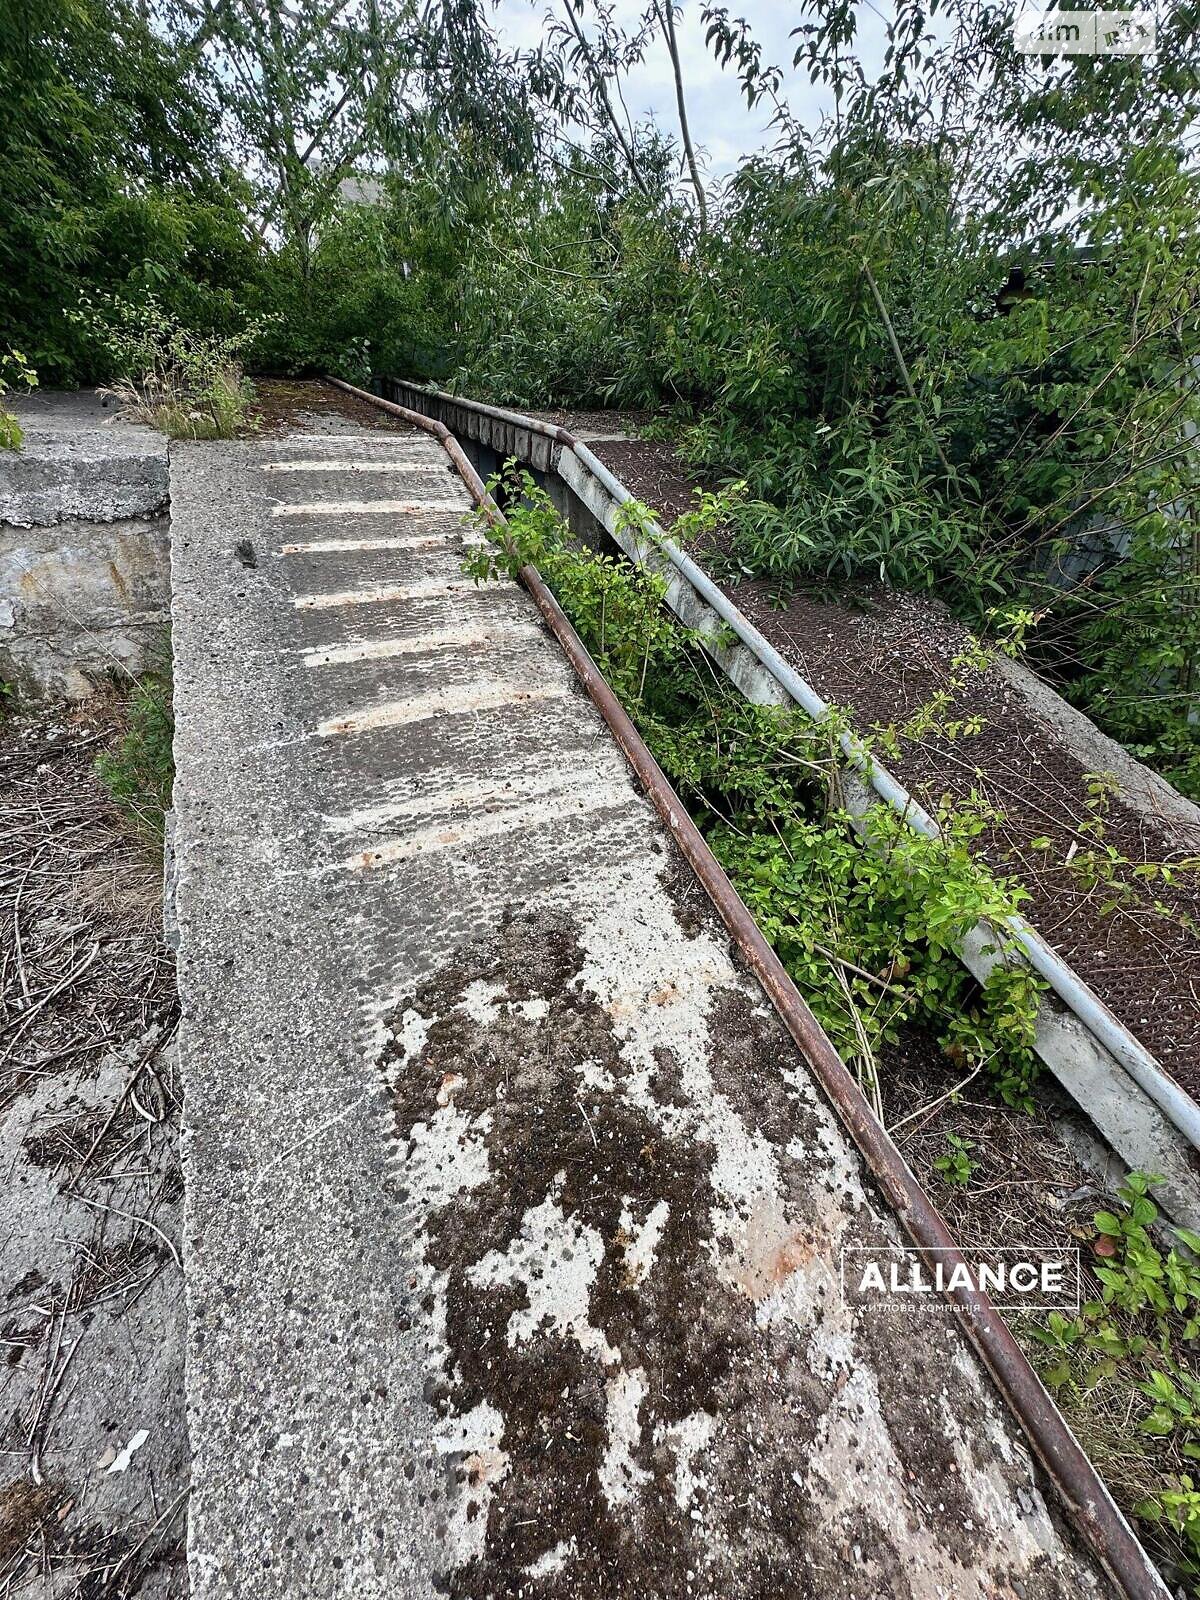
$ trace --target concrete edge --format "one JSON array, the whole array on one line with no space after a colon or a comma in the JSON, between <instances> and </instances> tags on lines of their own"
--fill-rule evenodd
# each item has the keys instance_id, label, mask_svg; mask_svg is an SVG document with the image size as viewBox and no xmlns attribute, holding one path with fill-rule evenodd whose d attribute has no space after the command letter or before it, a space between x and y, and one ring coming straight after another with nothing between
<instances>
[{"instance_id":1,"label":"concrete edge","mask_svg":"<svg viewBox=\"0 0 1200 1600\"><path fill-rule=\"evenodd\" d=\"M1039 1008L1035 1048L1038 1056L1105 1139L1131 1168L1161 1172L1164 1181L1159 1192L1165 1211L1181 1225L1196 1228L1200 1221L1200 1179L1194 1149L1114 1056L1054 994L1045 995ZM420 409L503 455L515 455L537 470L557 476L603 526L631 559L653 566L667 581L666 602L684 624L706 637L705 647L737 688L754 703L793 704L795 700L745 644L728 640L728 628L667 555L646 551L627 533L615 534L617 502L570 450L504 416L493 416L476 402L464 404L405 385L409 398L420 401ZM976 977L984 978L997 958L994 932L981 923L968 937L959 955ZM1064 708L1066 703L1045 685L1044 693ZM855 774L849 773L847 782L867 792ZM1141 766L1123 752L1129 765ZM872 794L870 804L883 804ZM1191 804L1178 795L1183 808Z\"/></svg>"}]
</instances>

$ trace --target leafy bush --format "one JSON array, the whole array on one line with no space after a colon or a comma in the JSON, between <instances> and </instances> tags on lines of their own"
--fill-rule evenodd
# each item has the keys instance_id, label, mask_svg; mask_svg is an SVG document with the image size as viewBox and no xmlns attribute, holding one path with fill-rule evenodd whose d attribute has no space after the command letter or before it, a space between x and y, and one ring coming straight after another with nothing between
<instances>
[{"instance_id":1,"label":"leafy bush","mask_svg":"<svg viewBox=\"0 0 1200 1600\"><path fill-rule=\"evenodd\" d=\"M13 350L0 357L0 449L19 450L23 440L23 432L15 415L3 406L3 397L15 383L29 390L36 386L38 381L36 373L29 367L24 357L20 352Z\"/></svg>"},{"instance_id":2,"label":"leafy bush","mask_svg":"<svg viewBox=\"0 0 1200 1600\"><path fill-rule=\"evenodd\" d=\"M252 325L232 335L207 335L184 326L151 296L137 305L110 296L101 298L79 318L88 322L108 352L119 379L107 390L129 413L174 438L208 439L229 438L245 421L253 390L244 376L237 354L261 335L262 325Z\"/></svg>"},{"instance_id":3,"label":"leafy bush","mask_svg":"<svg viewBox=\"0 0 1200 1600\"><path fill-rule=\"evenodd\" d=\"M1164 1240L1161 1217L1152 1196L1155 1176L1131 1171L1120 1188L1117 1208L1094 1213L1094 1260L1085 1266L1085 1285L1094 1291L1073 1318L1054 1311L1022 1329L1039 1360L1042 1377L1094 1453L1114 1434L1121 1444L1106 1465L1110 1478L1136 1506L1137 1514L1158 1528L1172 1561L1184 1572L1200 1572L1200 1497L1184 1467L1200 1458L1200 1381L1189 1367L1200 1328L1200 1237L1186 1229L1172 1227Z\"/></svg>"},{"instance_id":4,"label":"leafy bush","mask_svg":"<svg viewBox=\"0 0 1200 1600\"><path fill-rule=\"evenodd\" d=\"M174 17L132 0L23 0L20 5L0 7L0 329L0 347L19 346L46 383L67 385L112 377L88 327L70 316L82 296L107 291L135 301L150 290L189 325L212 330L226 327L235 302L258 270L262 246L245 224L247 184L219 149L219 118L200 73L200 58L177 40Z\"/></svg>"}]
</instances>

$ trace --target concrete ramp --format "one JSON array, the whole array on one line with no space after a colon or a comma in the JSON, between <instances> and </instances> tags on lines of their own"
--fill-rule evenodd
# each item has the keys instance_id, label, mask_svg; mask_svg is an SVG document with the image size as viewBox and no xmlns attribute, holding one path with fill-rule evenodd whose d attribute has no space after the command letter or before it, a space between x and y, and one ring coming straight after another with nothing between
<instances>
[{"instance_id":1,"label":"concrete ramp","mask_svg":"<svg viewBox=\"0 0 1200 1600\"><path fill-rule=\"evenodd\" d=\"M434 439L403 431L175 447L172 466L178 885L187 1193L188 1401L194 1460L189 1555L196 1600L434 1597L817 1597L821 1600L1079 1600L1112 1592L1066 1530L988 1380L945 1314L852 1309L839 1291L839 1252L855 1244L900 1243L896 1227L768 1005L745 972L523 591L504 584L477 591L460 573L467 494Z\"/></svg>"}]
</instances>

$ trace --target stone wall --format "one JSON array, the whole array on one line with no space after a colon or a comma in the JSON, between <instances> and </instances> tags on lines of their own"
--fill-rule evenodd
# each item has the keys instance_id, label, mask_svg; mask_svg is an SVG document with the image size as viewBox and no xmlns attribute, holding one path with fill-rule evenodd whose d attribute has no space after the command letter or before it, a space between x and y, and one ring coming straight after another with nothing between
<instances>
[{"instance_id":1,"label":"stone wall","mask_svg":"<svg viewBox=\"0 0 1200 1600\"><path fill-rule=\"evenodd\" d=\"M95 393L39 393L15 404L26 437L20 453L0 452L0 677L27 697L86 698L109 674L143 671L163 648L169 616L169 496L167 442L152 430L119 421Z\"/></svg>"}]
</instances>

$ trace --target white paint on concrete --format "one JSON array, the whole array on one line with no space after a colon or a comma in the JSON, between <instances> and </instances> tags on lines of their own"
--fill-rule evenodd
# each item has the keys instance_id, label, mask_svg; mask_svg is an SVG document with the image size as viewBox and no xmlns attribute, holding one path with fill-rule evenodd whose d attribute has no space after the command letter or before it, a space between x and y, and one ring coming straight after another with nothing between
<instances>
[{"instance_id":1,"label":"white paint on concrete","mask_svg":"<svg viewBox=\"0 0 1200 1600\"><path fill-rule=\"evenodd\" d=\"M426 720L435 717L466 715L495 710L503 707L563 698L569 692L565 685L550 685L528 688L500 681L489 684L450 688L365 708L323 720L316 731L323 738L354 734Z\"/></svg>"},{"instance_id":2,"label":"white paint on concrete","mask_svg":"<svg viewBox=\"0 0 1200 1600\"><path fill-rule=\"evenodd\" d=\"M400 1068L404 1067L417 1057L424 1048L428 1038L428 1024L421 1015L411 1008L405 1012L401 1022L401 1032L398 1039L402 1052Z\"/></svg>"},{"instance_id":3,"label":"white paint on concrete","mask_svg":"<svg viewBox=\"0 0 1200 1600\"><path fill-rule=\"evenodd\" d=\"M639 1226L627 1204L622 1213L621 1229L627 1240L624 1249L626 1281L634 1287L648 1275L653 1265L662 1232L669 1217L670 1208L667 1201L659 1200Z\"/></svg>"},{"instance_id":4,"label":"white paint on concrete","mask_svg":"<svg viewBox=\"0 0 1200 1600\"><path fill-rule=\"evenodd\" d=\"M504 1420L502 1414L485 1400L460 1416L448 1419L443 1423L435 1440L435 1447L443 1457L451 1458L470 1487L469 1492L449 1499L447 1506L449 1518L445 1538L451 1567L461 1567L482 1553L486 1537L488 1506L496 1485L506 1477L509 1469L509 1457L502 1447ZM474 1516L470 1509L473 1502L475 1506Z\"/></svg>"},{"instance_id":5,"label":"white paint on concrete","mask_svg":"<svg viewBox=\"0 0 1200 1600\"><path fill-rule=\"evenodd\" d=\"M347 870L361 872L392 865L432 851L465 848L506 833L527 833L562 821L565 816L577 818L598 810L612 809L615 803L604 792L583 793L570 802L561 797L541 802L534 801L453 824L440 824L419 830L405 837L382 842L352 854L340 864Z\"/></svg>"},{"instance_id":6,"label":"white paint on concrete","mask_svg":"<svg viewBox=\"0 0 1200 1600\"><path fill-rule=\"evenodd\" d=\"M274 505L271 509L271 516L282 518L290 517L335 515L352 516L377 514L400 515L419 515L430 512L466 511L462 500L346 500Z\"/></svg>"},{"instance_id":7,"label":"white paint on concrete","mask_svg":"<svg viewBox=\"0 0 1200 1600\"><path fill-rule=\"evenodd\" d=\"M297 609L327 609L347 606L443 598L477 589L476 581L469 579L456 580L421 580L410 583L393 585L380 583L369 588L295 596L293 602Z\"/></svg>"},{"instance_id":8,"label":"white paint on concrete","mask_svg":"<svg viewBox=\"0 0 1200 1600\"><path fill-rule=\"evenodd\" d=\"M676 1504L680 1511L687 1512L691 1507L697 1488L703 1488L706 1481L703 1474L695 1466L696 1459L708 1450L714 1429L715 1419L709 1412L697 1411L669 1425L655 1430L655 1443L666 1442L673 1450L675 1455L674 1490Z\"/></svg>"},{"instance_id":9,"label":"white paint on concrete","mask_svg":"<svg viewBox=\"0 0 1200 1600\"><path fill-rule=\"evenodd\" d=\"M344 816L325 818L325 827L331 834L340 835L392 825L402 821L461 816L464 820L482 810L510 809L551 796L559 797L568 805L594 790L598 802L611 804L613 797L602 782L622 775L620 756L614 750L600 750L588 765L566 764L548 769L544 764L536 769L514 766L507 777L496 776L455 782L450 788L438 783L409 798L393 800L355 809Z\"/></svg>"},{"instance_id":10,"label":"white paint on concrete","mask_svg":"<svg viewBox=\"0 0 1200 1600\"><path fill-rule=\"evenodd\" d=\"M432 1104L429 1119L413 1128L412 1149L401 1160L405 1182L421 1194L423 1204L428 1200L438 1206L446 1205L461 1194L481 1187L491 1174L486 1138L491 1125L490 1113L471 1120L448 1098L443 1106Z\"/></svg>"},{"instance_id":11,"label":"white paint on concrete","mask_svg":"<svg viewBox=\"0 0 1200 1600\"><path fill-rule=\"evenodd\" d=\"M507 624L502 627L466 625L436 629L398 638L361 639L340 646L306 649L301 656L307 668L391 659L412 654L425 654L441 650L470 649L503 641L530 640L541 636L541 631L535 623L524 624Z\"/></svg>"},{"instance_id":12,"label":"white paint on concrete","mask_svg":"<svg viewBox=\"0 0 1200 1600\"><path fill-rule=\"evenodd\" d=\"M262 464L262 470L269 472L299 473L346 474L369 473L385 474L394 473L415 473L431 475L439 469L428 462L368 461L311 459L313 460L275 461Z\"/></svg>"},{"instance_id":13,"label":"white paint on concrete","mask_svg":"<svg viewBox=\"0 0 1200 1600\"><path fill-rule=\"evenodd\" d=\"M383 551L410 551L444 547L449 544L458 542L457 532L448 532L441 534L375 539L342 539L283 544L280 548L280 555L326 554Z\"/></svg>"},{"instance_id":14,"label":"white paint on concrete","mask_svg":"<svg viewBox=\"0 0 1200 1600\"><path fill-rule=\"evenodd\" d=\"M590 1295L597 1269L605 1254L600 1234L563 1210L558 1197L565 1184L565 1173L558 1173L550 1195L537 1206L526 1211L519 1232L504 1253L493 1249L468 1269L467 1276L476 1286L488 1288L522 1287L528 1303L512 1312L507 1325L506 1339L511 1347L547 1332L573 1339L583 1351L597 1354L604 1364L618 1365L621 1357L590 1319Z\"/></svg>"},{"instance_id":15,"label":"white paint on concrete","mask_svg":"<svg viewBox=\"0 0 1200 1600\"><path fill-rule=\"evenodd\" d=\"M398 451L421 456L427 461L431 460L430 441L426 436L384 430L344 431L339 429L336 433L292 430L267 443L274 447L290 444L306 444L315 443L338 448L346 444L366 444L390 451Z\"/></svg>"},{"instance_id":16,"label":"white paint on concrete","mask_svg":"<svg viewBox=\"0 0 1200 1600\"><path fill-rule=\"evenodd\" d=\"M602 1490L611 1509L627 1504L642 1486L652 1481L652 1474L635 1460L634 1454L641 1442L640 1410L647 1393L647 1380L643 1369L623 1367L611 1375L606 1382L607 1429L608 1435L605 1452L598 1474Z\"/></svg>"},{"instance_id":17,"label":"white paint on concrete","mask_svg":"<svg viewBox=\"0 0 1200 1600\"><path fill-rule=\"evenodd\" d=\"M474 980L466 987L458 1006L474 1022L481 1027L489 1027L499 1014L507 992L505 985L481 980Z\"/></svg>"},{"instance_id":18,"label":"white paint on concrete","mask_svg":"<svg viewBox=\"0 0 1200 1600\"><path fill-rule=\"evenodd\" d=\"M525 1567L524 1572L527 1577L536 1581L553 1575L561 1570L577 1553L577 1541L572 1537L553 1546Z\"/></svg>"}]
</instances>

